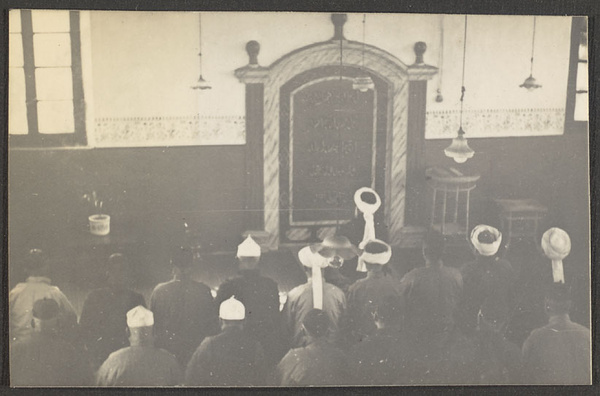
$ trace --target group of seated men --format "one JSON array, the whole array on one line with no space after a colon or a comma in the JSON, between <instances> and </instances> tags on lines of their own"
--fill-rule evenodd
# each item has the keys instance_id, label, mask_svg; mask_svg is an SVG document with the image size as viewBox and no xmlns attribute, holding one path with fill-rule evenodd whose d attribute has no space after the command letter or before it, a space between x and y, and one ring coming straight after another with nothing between
<instances>
[{"instance_id":1,"label":"group of seated men","mask_svg":"<svg viewBox=\"0 0 600 396\"><path fill-rule=\"evenodd\" d=\"M569 286L563 281L549 284L544 304L549 324L533 331L521 348L503 337L514 306L512 286L515 275L510 263L497 255L502 236L493 226L475 226L470 236L477 258L458 269L443 264L445 238L434 230L428 233L421 247L426 266L413 269L397 280L387 268L393 251L386 242L372 238L358 250L345 237L335 236L300 250L298 257L305 269L307 282L290 290L281 310L277 283L259 272L261 248L250 236L238 247L239 275L221 284L214 298L209 287L192 279L194 256L188 248L178 246L172 254L173 279L154 288L148 306L141 295L126 286L128 262L122 254L113 254L108 261L108 286L91 292L86 298L79 321L71 303L57 287L51 285L47 257L38 249L31 249L26 265L29 277L9 292L11 385L16 386L281 386L484 384L586 384L590 382L590 331L569 319ZM569 236L556 227L545 233L542 245L555 270L570 250ZM331 272L358 253L358 270L367 274L343 289L328 281L325 269Z\"/></svg>"}]
</instances>

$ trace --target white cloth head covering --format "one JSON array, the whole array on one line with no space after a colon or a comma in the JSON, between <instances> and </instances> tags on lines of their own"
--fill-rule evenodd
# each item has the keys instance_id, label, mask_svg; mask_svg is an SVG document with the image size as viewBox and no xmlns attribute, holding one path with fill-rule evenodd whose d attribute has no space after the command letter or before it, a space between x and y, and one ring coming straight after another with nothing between
<instances>
[{"instance_id":1,"label":"white cloth head covering","mask_svg":"<svg viewBox=\"0 0 600 396\"><path fill-rule=\"evenodd\" d=\"M245 320L245 307L241 301L237 300L233 294L230 298L224 301L220 304L219 313L219 317L224 320Z\"/></svg>"},{"instance_id":2,"label":"white cloth head covering","mask_svg":"<svg viewBox=\"0 0 600 396\"><path fill-rule=\"evenodd\" d=\"M261 257L261 251L260 244L259 246L249 234L248 237L238 246L237 251L237 257Z\"/></svg>"},{"instance_id":3,"label":"white cloth head covering","mask_svg":"<svg viewBox=\"0 0 600 396\"><path fill-rule=\"evenodd\" d=\"M552 260L553 279L555 283L564 283L563 259L570 253L571 247L571 241L569 235L564 230L554 227L549 229L543 234L541 242L542 249L547 257Z\"/></svg>"},{"instance_id":4,"label":"white cloth head covering","mask_svg":"<svg viewBox=\"0 0 600 396\"><path fill-rule=\"evenodd\" d=\"M306 246L298 252L298 257L300 261L304 266L312 269L312 280L313 302L313 308L322 309L323 305L323 288L322 269L328 266L327 259L319 254L313 251L310 246Z\"/></svg>"},{"instance_id":5,"label":"white cloth head covering","mask_svg":"<svg viewBox=\"0 0 600 396\"><path fill-rule=\"evenodd\" d=\"M502 233L497 229L491 226L485 225L478 225L472 229L470 238L471 242L480 255L485 256L492 256L496 254L499 248L502 241ZM483 243L479 241L479 235L486 230L495 237L495 241L491 243Z\"/></svg>"},{"instance_id":6,"label":"white cloth head covering","mask_svg":"<svg viewBox=\"0 0 600 396\"><path fill-rule=\"evenodd\" d=\"M367 242L376 238L374 222L374 214L379 208L381 204L381 199L374 189L367 187L362 187L357 190L354 195L354 201L357 207L363 214L365 222L365 226L362 240L358 246L362 250ZM376 202L371 204L362 200L361 195L366 192L372 193L375 196ZM366 266L359 256L357 268L357 271L362 272L366 272Z\"/></svg>"},{"instance_id":7,"label":"white cloth head covering","mask_svg":"<svg viewBox=\"0 0 600 396\"><path fill-rule=\"evenodd\" d=\"M141 305L138 305L126 313L127 319L127 326L130 328L145 327L154 326L154 319L153 312L149 310Z\"/></svg>"},{"instance_id":8,"label":"white cloth head covering","mask_svg":"<svg viewBox=\"0 0 600 396\"><path fill-rule=\"evenodd\" d=\"M365 244L363 252L360 257L361 261L365 263L374 264L385 265L390 261L392 254L392 250L390 245L385 242L381 240L375 239L371 239ZM379 245L386 248L383 252L377 253L372 253L368 252L370 245Z\"/></svg>"}]
</instances>

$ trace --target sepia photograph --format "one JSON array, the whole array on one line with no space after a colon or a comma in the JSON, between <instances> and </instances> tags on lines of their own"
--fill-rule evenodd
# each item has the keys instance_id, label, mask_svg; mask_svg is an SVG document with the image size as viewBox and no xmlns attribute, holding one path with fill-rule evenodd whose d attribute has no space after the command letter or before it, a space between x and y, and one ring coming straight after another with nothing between
<instances>
[{"instance_id":1,"label":"sepia photograph","mask_svg":"<svg viewBox=\"0 0 600 396\"><path fill-rule=\"evenodd\" d=\"M207 11L124 11L21 8L8 10L8 263L7 356L11 387L285 387L507 385L592 385L592 358L588 39L587 16L454 14Z\"/></svg>"}]
</instances>

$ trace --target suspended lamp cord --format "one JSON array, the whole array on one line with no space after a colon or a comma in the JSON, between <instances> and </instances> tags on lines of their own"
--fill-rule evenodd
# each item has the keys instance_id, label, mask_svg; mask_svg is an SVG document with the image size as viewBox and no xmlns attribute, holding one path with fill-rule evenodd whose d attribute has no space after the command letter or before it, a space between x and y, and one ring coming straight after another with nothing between
<instances>
[{"instance_id":1,"label":"suspended lamp cord","mask_svg":"<svg viewBox=\"0 0 600 396\"><path fill-rule=\"evenodd\" d=\"M363 25L363 29L362 46L362 67L364 70L364 65L365 47L365 43L366 33L365 35L366 27L366 14L363 14L363 22L362 20Z\"/></svg>"},{"instance_id":2,"label":"suspended lamp cord","mask_svg":"<svg viewBox=\"0 0 600 396\"><path fill-rule=\"evenodd\" d=\"M441 92L443 75L443 63L444 41L444 15L440 15L440 48L438 64L439 66L439 71L438 76L439 74L438 85L438 93Z\"/></svg>"},{"instance_id":3,"label":"suspended lamp cord","mask_svg":"<svg viewBox=\"0 0 600 396\"><path fill-rule=\"evenodd\" d=\"M201 77L203 73L202 72L202 24L201 13L199 13L199 50L200 68L200 75Z\"/></svg>"},{"instance_id":4,"label":"suspended lamp cord","mask_svg":"<svg viewBox=\"0 0 600 396\"><path fill-rule=\"evenodd\" d=\"M532 53L531 57L530 74L531 75L533 75L533 70L534 54L535 32L536 34L536 16L534 16L533 22L533 26L532 45L532 49L531 53Z\"/></svg>"},{"instance_id":5,"label":"suspended lamp cord","mask_svg":"<svg viewBox=\"0 0 600 396\"><path fill-rule=\"evenodd\" d=\"M462 79L461 86L460 109L460 121L459 126L460 126L459 130L462 130L463 105L465 90L464 82L465 78L466 49L467 31L467 15L465 15L465 27L464 31L463 50L463 56Z\"/></svg>"},{"instance_id":6,"label":"suspended lamp cord","mask_svg":"<svg viewBox=\"0 0 600 396\"><path fill-rule=\"evenodd\" d=\"M339 76L339 80L342 81L342 75L343 59L342 61L343 55L343 49L342 44L343 46L342 40L343 40L341 36L340 39L340 65Z\"/></svg>"}]
</instances>

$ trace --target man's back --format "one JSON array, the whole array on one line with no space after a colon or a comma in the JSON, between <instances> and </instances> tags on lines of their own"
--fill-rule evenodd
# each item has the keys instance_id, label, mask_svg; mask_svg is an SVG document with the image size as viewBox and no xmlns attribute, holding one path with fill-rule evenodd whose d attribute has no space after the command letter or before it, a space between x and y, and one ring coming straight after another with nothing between
<instances>
[{"instance_id":1,"label":"man's back","mask_svg":"<svg viewBox=\"0 0 600 396\"><path fill-rule=\"evenodd\" d=\"M181 364L185 365L193 352L206 336L213 334L218 330L218 320L217 309L208 286L190 279L175 279L156 286L151 296L150 307L154 314L154 328L157 347L163 348L176 355Z\"/></svg>"},{"instance_id":2,"label":"man's back","mask_svg":"<svg viewBox=\"0 0 600 396\"><path fill-rule=\"evenodd\" d=\"M350 384L351 379L346 355L342 352L323 339L317 341L305 347L290 350L284 357L277 366L274 380L275 385L284 386L312 386L339 385Z\"/></svg>"},{"instance_id":3,"label":"man's back","mask_svg":"<svg viewBox=\"0 0 600 396\"><path fill-rule=\"evenodd\" d=\"M381 305L389 298L399 297L398 281L390 275L385 274L382 272L378 272L369 275L365 278L358 280L349 288L347 301L348 305L348 314L349 324L355 337L354 341L360 341L361 337L373 333L376 329L373 318L373 315L377 308Z\"/></svg>"},{"instance_id":4,"label":"man's back","mask_svg":"<svg viewBox=\"0 0 600 396\"><path fill-rule=\"evenodd\" d=\"M98 370L97 377L97 386L121 386L125 387L146 386L150 387L165 386L176 386L182 383L182 373L181 368L175 357L167 351L151 346L131 346L119 350L111 354Z\"/></svg>"},{"instance_id":5,"label":"man's back","mask_svg":"<svg viewBox=\"0 0 600 396\"><path fill-rule=\"evenodd\" d=\"M551 320L549 324L533 331L523 346L523 360L525 375L524 380L533 384L550 384L563 385L590 384L590 331L585 327L570 321L567 317L556 320Z\"/></svg>"},{"instance_id":6,"label":"man's back","mask_svg":"<svg viewBox=\"0 0 600 396\"><path fill-rule=\"evenodd\" d=\"M264 385L266 375L265 370L264 354L260 344L248 336L238 327L227 327L220 334L206 338L194 353L187 367L184 383L188 386L257 386Z\"/></svg>"},{"instance_id":7,"label":"man's back","mask_svg":"<svg viewBox=\"0 0 600 396\"><path fill-rule=\"evenodd\" d=\"M92 363L95 368L99 367L110 354L128 345L126 330L126 313L131 309L139 305L146 306L142 294L126 289L101 288L90 292L84 303L79 323L83 341L88 350Z\"/></svg>"},{"instance_id":8,"label":"man's back","mask_svg":"<svg viewBox=\"0 0 600 396\"><path fill-rule=\"evenodd\" d=\"M282 316L284 331L289 340L290 348L295 348L306 345L306 337L302 328L302 324L307 313L313 309L313 300L312 283L309 282L292 289L288 294L287 300L283 308ZM330 322L329 341L335 344L339 339L339 326L346 309L346 299L344 293L337 287L323 281L323 311L328 315Z\"/></svg>"},{"instance_id":9,"label":"man's back","mask_svg":"<svg viewBox=\"0 0 600 396\"><path fill-rule=\"evenodd\" d=\"M350 361L352 362L353 374L357 385L395 385L403 383L404 369L406 365L406 355L402 349L401 336L400 330L396 328L387 328L378 330L353 347L350 353Z\"/></svg>"},{"instance_id":10,"label":"man's back","mask_svg":"<svg viewBox=\"0 0 600 396\"><path fill-rule=\"evenodd\" d=\"M50 284L50 279L46 277L39 277L29 276L26 281L18 284L11 291L9 295L9 316L10 336L12 340L27 336L32 333L31 323L32 317L32 309L34 302L45 298L55 300L59 306L59 312L58 321L60 328L70 336L74 336L74 331L77 324L77 315L73 307L67 298L57 287Z\"/></svg>"},{"instance_id":11,"label":"man's back","mask_svg":"<svg viewBox=\"0 0 600 396\"><path fill-rule=\"evenodd\" d=\"M454 317L462 290L462 278L460 273L457 269L441 265L413 269L403 277L400 283L400 292L406 306L406 321L413 327L419 329L423 328L427 329L434 328L441 330L445 327L453 326Z\"/></svg>"},{"instance_id":12,"label":"man's back","mask_svg":"<svg viewBox=\"0 0 600 396\"><path fill-rule=\"evenodd\" d=\"M10 344L10 380L12 386L40 386L44 387L55 386L93 386L92 372L83 356L82 351L78 350L69 343L54 335L35 333Z\"/></svg>"}]
</instances>

